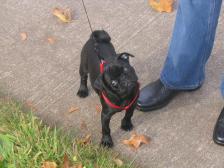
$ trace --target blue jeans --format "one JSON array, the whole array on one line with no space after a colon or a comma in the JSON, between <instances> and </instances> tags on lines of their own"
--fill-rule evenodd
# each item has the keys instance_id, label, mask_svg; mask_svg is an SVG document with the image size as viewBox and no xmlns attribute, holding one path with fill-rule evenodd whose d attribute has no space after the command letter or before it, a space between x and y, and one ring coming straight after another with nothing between
<instances>
[{"instance_id":1,"label":"blue jeans","mask_svg":"<svg viewBox=\"0 0 224 168\"><path fill-rule=\"evenodd\" d=\"M171 89L182 90L192 90L197 88L201 86L205 78L205 66L208 59L211 53L213 46L220 10L222 4L222 0L179 0L179 4L177 12L176 20L172 37L169 49L167 58L160 76L162 83L166 86ZM224 94L224 84L222 88Z\"/></svg>"}]
</instances>

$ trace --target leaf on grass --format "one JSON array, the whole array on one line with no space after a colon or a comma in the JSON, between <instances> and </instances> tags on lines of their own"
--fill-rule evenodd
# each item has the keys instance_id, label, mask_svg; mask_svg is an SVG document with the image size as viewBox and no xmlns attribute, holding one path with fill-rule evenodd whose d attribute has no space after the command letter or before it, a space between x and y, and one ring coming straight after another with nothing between
<instances>
[{"instance_id":1,"label":"leaf on grass","mask_svg":"<svg viewBox=\"0 0 224 168\"><path fill-rule=\"evenodd\" d=\"M102 110L102 106L98 104L97 104L95 108L96 108L97 115L98 114L100 114Z\"/></svg>"},{"instance_id":2,"label":"leaf on grass","mask_svg":"<svg viewBox=\"0 0 224 168\"><path fill-rule=\"evenodd\" d=\"M70 107L68 111L70 113L76 112L79 111L79 107Z\"/></svg>"},{"instance_id":3,"label":"leaf on grass","mask_svg":"<svg viewBox=\"0 0 224 168\"><path fill-rule=\"evenodd\" d=\"M21 34L20 32L21 40L23 41L27 40L27 36L28 37L26 32L22 32Z\"/></svg>"},{"instance_id":4,"label":"leaf on grass","mask_svg":"<svg viewBox=\"0 0 224 168\"><path fill-rule=\"evenodd\" d=\"M118 167L124 166L123 165L123 161L122 160L118 158L114 158L113 160Z\"/></svg>"},{"instance_id":5,"label":"leaf on grass","mask_svg":"<svg viewBox=\"0 0 224 168\"><path fill-rule=\"evenodd\" d=\"M130 139L128 140L124 140L123 143L124 144L129 146L135 149L137 149L143 144L149 144L150 140L150 138L145 136L146 135L137 135L136 133L132 133L132 135Z\"/></svg>"},{"instance_id":6,"label":"leaf on grass","mask_svg":"<svg viewBox=\"0 0 224 168\"><path fill-rule=\"evenodd\" d=\"M54 13L52 14L58 18L58 19L65 23L67 23L71 22L71 10L68 8L64 9L54 8L52 13Z\"/></svg>"},{"instance_id":7,"label":"leaf on grass","mask_svg":"<svg viewBox=\"0 0 224 168\"><path fill-rule=\"evenodd\" d=\"M78 143L82 145L86 145L91 143L91 134L86 135L84 138L83 138L79 140L78 139Z\"/></svg>"},{"instance_id":8,"label":"leaf on grass","mask_svg":"<svg viewBox=\"0 0 224 168\"><path fill-rule=\"evenodd\" d=\"M89 129L87 127L87 123L86 125L85 121L82 120L80 126L81 129L85 130Z\"/></svg>"},{"instance_id":9,"label":"leaf on grass","mask_svg":"<svg viewBox=\"0 0 224 168\"><path fill-rule=\"evenodd\" d=\"M69 168L69 163L70 165L68 156L65 152L64 156L63 167L61 168Z\"/></svg>"},{"instance_id":10,"label":"leaf on grass","mask_svg":"<svg viewBox=\"0 0 224 168\"><path fill-rule=\"evenodd\" d=\"M52 37L48 37L47 40L48 43L50 44L54 44L56 40L54 40L56 39Z\"/></svg>"},{"instance_id":11,"label":"leaf on grass","mask_svg":"<svg viewBox=\"0 0 224 168\"><path fill-rule=\"evenodd\" d=\"M173 11L173 8L174 0L149 0L149 5L154 9L160 12L165 12L169 13Z\"/></svg>"},{"instance_id":12,"label":"leaf on grass","mask_svg":"<svg viewBox=\"0 0 224 168\"><path fill-rule=\"evenodd\" d=\"M58 165L54 162L45 161L42 165L41 168L56 168L57 166Z\"/></svg>"}]
</instances>

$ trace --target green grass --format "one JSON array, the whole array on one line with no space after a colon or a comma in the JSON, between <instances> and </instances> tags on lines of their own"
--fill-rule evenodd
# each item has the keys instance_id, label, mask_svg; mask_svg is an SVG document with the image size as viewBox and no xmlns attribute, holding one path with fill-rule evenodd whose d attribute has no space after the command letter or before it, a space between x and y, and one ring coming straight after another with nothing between
<instances>
[{"instance_id":1,"label":"green grass","mask_svg":"<svg viewBox=\"0 0 224 168\"><path fill-rule=\"evenodd\" d=\"M53 161L57 163L58 167L62 167L63 162L64 154L67 153L71 164L74 165L81 163L87 168L114 168L118 167L113 160L116 154L110 150L104 149L97 145L91 144L84 145L76 142L79 141L64 133L56 128L51 128L45 125L29 111L25 113L24 110L23 105L14 101L12 101L0 99L0 168L40 168L44 161ZM129 168L133 167L130 163L128 164L124 163L123 168ZM74 157L78 159L73 159Z\"/></svg>"}]
</instances>

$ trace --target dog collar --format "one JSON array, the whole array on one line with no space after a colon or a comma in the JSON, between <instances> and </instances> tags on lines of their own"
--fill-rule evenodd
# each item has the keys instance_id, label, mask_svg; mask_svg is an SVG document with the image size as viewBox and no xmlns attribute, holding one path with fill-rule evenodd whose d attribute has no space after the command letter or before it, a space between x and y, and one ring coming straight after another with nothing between
<instances>
[{"instance_id":1,"label":"dog collar","mask_svg":"<svg viewBox=\"0 0 224 168\"><path fill-rule=\"evenodd\" d=\"M136 101L139 95L139 90L140 84L138 83L137 93L133 100L131 101L130 102L127 106L119 106L115 104L112 103L106 95L105 92L101 92L101 95L104 100L106 103L108 105L112 108L122 110L128 110ZM104 71L104 66L106 62L107 61L101 60L100 63L100 73L102 74Z\"/></svg>"}]
</instances>

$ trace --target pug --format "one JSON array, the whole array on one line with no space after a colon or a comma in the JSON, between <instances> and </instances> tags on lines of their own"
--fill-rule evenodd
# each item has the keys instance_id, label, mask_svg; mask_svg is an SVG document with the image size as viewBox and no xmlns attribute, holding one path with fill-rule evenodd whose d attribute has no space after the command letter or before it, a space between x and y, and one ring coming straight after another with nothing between
<instances>
[{"instance_id":1,"label":"pug","mask_svg":"<svg viewBox=\"0 0 224 168\"><path fill-rule=\"evenodd\" d=\"M139 94L139 89L138 78L134 69L129 62L129 58L134 56L128 53L123 53L117 54L111 42L111 38L107 32L103 30L95 30L91 35L89 39L85 44L81 52L81 60L79 72L80 74L80 87L77 93L79 97L83 98L88 96L87 79L89 74L91 85L95 91L99 96L102 106L101 118L102 130L102 134L101 145L108 147L113 147L113 142L110 133L110 128L109 126L111 118L115 113L125 110L126 112L124 117L121 122L121 128L126 131L129 131L133 129L131 118L133 114Z\"/></svg>"}]
</instances>

